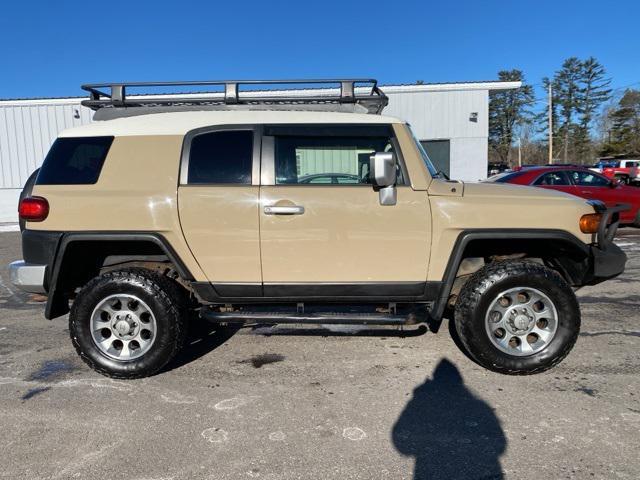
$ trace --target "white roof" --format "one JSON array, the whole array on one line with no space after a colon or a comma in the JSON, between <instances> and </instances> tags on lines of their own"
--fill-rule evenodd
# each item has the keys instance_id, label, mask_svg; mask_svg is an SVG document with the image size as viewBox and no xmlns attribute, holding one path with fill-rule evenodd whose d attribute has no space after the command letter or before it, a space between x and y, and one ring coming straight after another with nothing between
<instances>
[{"instance_id":1,"label":"white roof","mask_svg":"<svg viewBox=\"0 0 640 480\"><path fill-rule=\"evenodd\" d=\"M365 124L379 124L402 123L402 121L393 117L369 114L308 111L188 111L151 114L100 121L62 131L58 136L63 137L96 136L176 135L183 135L192 130L203 127L216 125L269 124L281 124L285 123L300 124L344 123Z\"/></svg>"}]
</instances>

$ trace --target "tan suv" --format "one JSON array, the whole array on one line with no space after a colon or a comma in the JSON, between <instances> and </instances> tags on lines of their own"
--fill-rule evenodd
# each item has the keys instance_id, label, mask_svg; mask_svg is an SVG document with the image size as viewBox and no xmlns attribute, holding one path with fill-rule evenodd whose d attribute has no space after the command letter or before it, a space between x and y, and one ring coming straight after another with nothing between
<instances>
[{"instance_id":1,"label":"tan suv","mask_svg":"<svg viewBox=\"0 0 640 480\"><path fill-rule=\"evenodd\" d=\"M334 80L337 88L277 91L268 88L239 93L240 82L205 82L200 86L223 85L223 92L191 95L125 95L126 88L177 84L84 85L92 96L83 103L96 110L95 123L61 132L38 173L26 186L21 204L23 260L10 265L13 283L27 291L48 294L45 316L50 320L68 313L71 339L82 359L99 372L119 379L151 375L167 364L183 346L190 317L226 324L304 323L402 326L425 323L436 332L446 312L454 316L456 332L468 354L480 365L500 373L527 374L546 370L565 358L575 342L580 328L580 311L573 289L621 274L627 257L612 241L620 211L562 193L509 185L464 183L442 179L404 121L379 115L388 100L372 80Z\"/></svg>"}]
</instances>

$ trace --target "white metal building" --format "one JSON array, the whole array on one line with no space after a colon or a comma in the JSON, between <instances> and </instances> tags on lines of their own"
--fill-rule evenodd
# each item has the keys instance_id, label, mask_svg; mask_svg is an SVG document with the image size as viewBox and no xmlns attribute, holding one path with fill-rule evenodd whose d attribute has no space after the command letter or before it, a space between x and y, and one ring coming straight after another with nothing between
<instances>
[{"instance_id":1,"label":"white metal building","mask_svg":"<svg viewBox=\"0 0 640 480\"><path fill-rule=\"evenodd\" d=\"M389 105L384 109L384 114L408 121L436 166L452 178L469 181L484 179L487 174L488 144L488 103L490 91L520 88L520 82L470 82L465 83L405 85L389 85L380 87L389 98ZM30 174L40 165L53 141L61 130L91 122L93 112L79 103L86 97L76 98L8 100L0 101L0 223L17 221L17 204L20 191Z\"/></svg>"}]
</instances>

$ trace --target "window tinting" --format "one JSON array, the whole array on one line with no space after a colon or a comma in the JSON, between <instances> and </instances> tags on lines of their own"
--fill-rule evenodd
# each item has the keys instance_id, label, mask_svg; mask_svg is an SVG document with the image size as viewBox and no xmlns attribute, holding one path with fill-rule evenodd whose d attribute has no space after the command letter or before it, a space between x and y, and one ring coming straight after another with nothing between
<instances>
[{"instance_id":1,"label":"window tinting","mask_svg":"<svg viewBox=\"0 0 640 480\"><path fill-rule=\"evenodd\" d=\"M572 171L571 174L573 181L576 185L590 187L595 187L608 186L611 182L606 178L594 173L589 171Z\"/></svg>"},{"instance_id":2,"label":"window tinting","mask_svg":"<svg viewBox=\"0 0 640 480\"><path fill-rule=\"evenodd\" d=\"M560 171L550 172L543 175L535 181L534 185L549 186L566 186L570 185L569 179L564 172Z\"/></svg>"},{"instance_id":3,"label":"window tinting","mask_svg":"<svg viewBox=\"0 0 640 480\"><path fill-rule=\"evenodd\" d=\"M253 131L217 131L198 135L191 141L188 171L188 184L252 184Z\"/></svg>"},{"instance_id":4,"label":"window tinting","mask_svg":"<svg viewBox=\"0 0 640 480\"><path fill-rule=\"evenodd\" d=\"M372 184L369 175L369 157L376 152L394 151L390 136L335 136L275 136L275 166L276 184L330 184L334 185L349 184ZM398 166L398 184L404 184L401 170Z\"/></svg>"},{"instance_id":5,"label":"window tinting","mask_svg":"<svg viewBox=\"0 0 640 480\"><path fill-rule=\"evenodd\" d=\"M54 143L44 161L37 178L36 184L43 185L52 185L93 184L97 182L104 162L114 137L94 137L58 138Z\"/></svg>"}]
</instances>

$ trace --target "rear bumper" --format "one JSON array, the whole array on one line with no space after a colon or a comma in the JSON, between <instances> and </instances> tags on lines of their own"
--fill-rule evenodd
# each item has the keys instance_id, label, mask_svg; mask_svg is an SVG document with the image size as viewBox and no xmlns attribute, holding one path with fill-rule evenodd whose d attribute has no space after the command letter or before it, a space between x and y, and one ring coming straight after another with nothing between
<instances>
[{"instance_id":1,"label":"rear bumper","mask_svg":"<svg viewBox=\"0 0 640 480\"><path fill-rule=\"evenodd\" d=\"M47 266L38 264L31 264L21 260L13 262L9 265L10 277L12 284L23 291L31 293L46 294L45 282L45 278Z\"/></svg>"}]
</instances>

